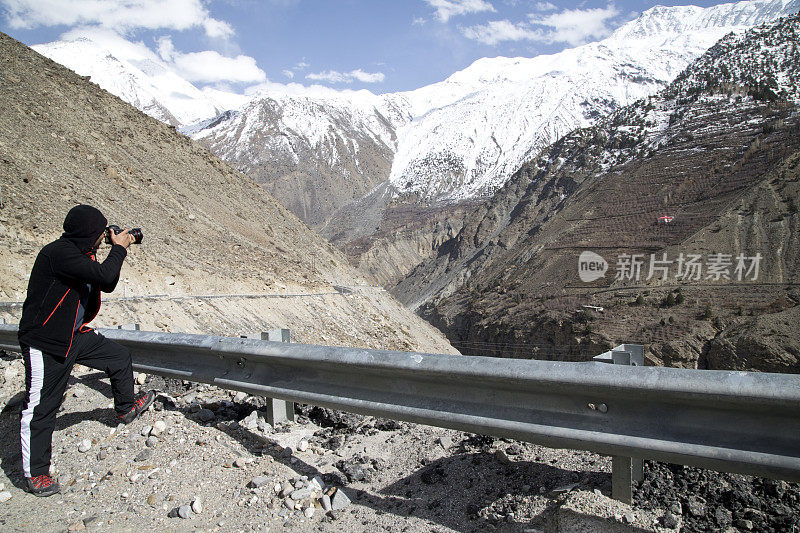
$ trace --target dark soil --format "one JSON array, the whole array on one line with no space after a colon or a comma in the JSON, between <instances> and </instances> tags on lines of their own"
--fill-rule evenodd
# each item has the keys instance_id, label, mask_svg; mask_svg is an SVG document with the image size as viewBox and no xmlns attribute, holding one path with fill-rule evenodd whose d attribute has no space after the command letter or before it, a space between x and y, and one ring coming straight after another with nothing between
<instances>
[{"instance_id":1,"label":"dark soil","mask_svg":"<svg viewBox=\"0 0 800 533\"><path fill-rule=\"evenodd\" d=\"M789 532L800 531L800 484L742 475L723 473L683 466L646 461L643 481L634 488L634 506L644 509L668 508L673 515L683 515L683 532L724 531L731 526L740 531L775 532Z\"/></svg>"}]
</instances>

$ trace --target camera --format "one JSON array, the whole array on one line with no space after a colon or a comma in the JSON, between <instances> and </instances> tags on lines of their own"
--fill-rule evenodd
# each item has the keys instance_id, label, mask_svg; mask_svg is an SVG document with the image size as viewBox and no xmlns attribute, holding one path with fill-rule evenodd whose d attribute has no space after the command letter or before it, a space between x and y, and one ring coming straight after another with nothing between
<instances>
[{"instance_id":1,"label":"camera","mask_svg":"<svg viewBox=\"0 0 800 533\"><path fill-rule=\"evenodd\" d=\"M127 232L134 237L134 244L140 244L143 238L143 234L141 228L132 228ZM115 235L120 233L124 230L116 225L110 225L105 229L107 230L106 239L107 243L111 244L110 233L112 231Z\"/></svg>"}]
</instances>

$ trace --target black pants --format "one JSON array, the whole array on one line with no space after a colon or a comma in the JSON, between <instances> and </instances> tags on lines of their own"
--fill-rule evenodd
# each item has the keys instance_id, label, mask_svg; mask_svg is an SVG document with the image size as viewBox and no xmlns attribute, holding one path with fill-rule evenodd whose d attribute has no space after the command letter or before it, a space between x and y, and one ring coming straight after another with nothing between
<instances>
[{"instance_id":1,"label":"black pants","mask_svg":"<svg viewBox=\"0 0 800 533\"><path fill-rule=\"evenodd\" d=\"M53 433L57 412L63 401L68 379L74 364L79 363L94 369L104 371L110 379L116 412L120 415L127 413L133 407L134 389L131 356L127 349L92 330L84 333L75 333L71 347L66 359L43 352L33 347L22 346L26 372L26 399L21 416L20 433L24 473L27 478L49 473Z\"/></svg>"}]
</instances>

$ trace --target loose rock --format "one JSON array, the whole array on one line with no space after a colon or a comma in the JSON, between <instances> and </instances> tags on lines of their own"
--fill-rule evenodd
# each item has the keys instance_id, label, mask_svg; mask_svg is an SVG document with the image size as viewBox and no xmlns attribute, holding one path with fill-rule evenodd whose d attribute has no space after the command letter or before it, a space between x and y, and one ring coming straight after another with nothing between
<instances>
[{"instance_id":1,"label":"loose rock","mask_svg":"<svg viewBox=\"0 0 800 533\"><path fill-rule=\"evenodd\" d=\"M136 455L134 459L135 462L144 462L148 460L152 457L153 453L153 450L149 448L146 448Z\"/></svg>"},{"instance_id":2,"label":"loose rock","mask_svg":"<svg viewBox=\"0 0 800 533\"><path fill-rule=\"evenodd\" d=\"M200 499L196 499L192 502L191 506L191 510L196 514L201 514L203 509L202 505L202 501Z\"/></svg>"},{"instance_id":3,"label":"loose rock","mask_svg":"<svg viewBox=\"0 0 800 533\"><path fill-rule=\"evenodd\" d=\"M270 478L266 476L259 476L252 479L248 485L252 488L260 488L270 482ZM277 485L278 489L276 492L280 492L280 485Z\"/></svg>"},{"instance_id":4,"label":"loose rock","mask_svg":"<svg viewBox=\"0 0 800 533\"><path fill-rule=\"evenodd\" d=\"M331 503L333 511L338 511L350 505L351 504L351 500L346 494L343 489L339 488L334 495Z\"/></svg>"},{"instance_id":5,"label":"loose rock","mask_svg":"<svg viewBox=\"0 0 800 533\"><path fill-rule=\"evenodd\" d=\"M329 495L325 494L321 499L321 504L324 511L328 512L332 510L332 504L331 499Z\"/></svg>"},{"instance_id":6,"label":"loose rock","mask_svg":"<svg viewBox=\"0 0 800 533\"><path fill-rule=\"evenodd\" d=\"M84 439L79 443L78 447L78 451L82 453L84 453L88 452L91 448L92 444L91 440L88 439Z\"/></svg>"},{"instance_id":7,"label":"loose rock","mask_svg":"<svg viewBox=\"0 0 800 533\"><path fill-rule=\"evenodd\" d=\"M12 498L12 494L8 491L2 491L4 492L0 492L0 503L4 503L8 501Z\"/></svg>"},{"instance_id":8,"label":"loose rock","mask_svg":"<svg viewBox=\"0 0 800 533\"><path fill-rule=\"evenodd\" d=\"M203 422L207 422L212 421L215 417L214 412L209 409L202 408L198 411L197 415L199 420Z\"/></svg>"},{"instance_id":9,"label":"loose rock","mask_svg":"<svg viewBox=\"0 0 800 533\"><path fill-rule=\"evenodd\" d=\"M159 420L154 423L153 427L150 432L150 435L155 436L160 436L165 432L166 428L166 424L163 420Z\"/></svg>"},{"instance_id":10,"label":"loose rock","mask_svg":"<svg viewBox=\"0 0 800 533\"><path fill-rule=\"evenodd\" d=\"M191 515L192 510L190 506L188 505L181 505L178 509L177 513L180 518L184 519L188 519Z\"/></svg>"}]
</instances>

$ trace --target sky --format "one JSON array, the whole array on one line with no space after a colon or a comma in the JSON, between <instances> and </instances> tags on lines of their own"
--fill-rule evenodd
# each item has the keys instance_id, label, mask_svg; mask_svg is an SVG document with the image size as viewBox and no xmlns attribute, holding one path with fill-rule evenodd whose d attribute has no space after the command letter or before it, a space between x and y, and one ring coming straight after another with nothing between
<instances>
[{"instance_id":1,"label":"sky","mask_svg":"<svg viewBox=\"0 0 800 533\"><path fill-rule=\"evenodd\" d=\"M246 94L271 86L321 86L339 90L366 89L377 94L410 90L441 81L482 57L534 57L602 39L646 9L658 5L695 5L706 7L726 2L718 0L675 1L671 0L584 0L579 2L526 0L19 0L0 0L0 30L29 45L85 36L106 44L112 52L123 49L134 55L154 55L198 87L210 87Z\"/></svg>"}]
</instances>

